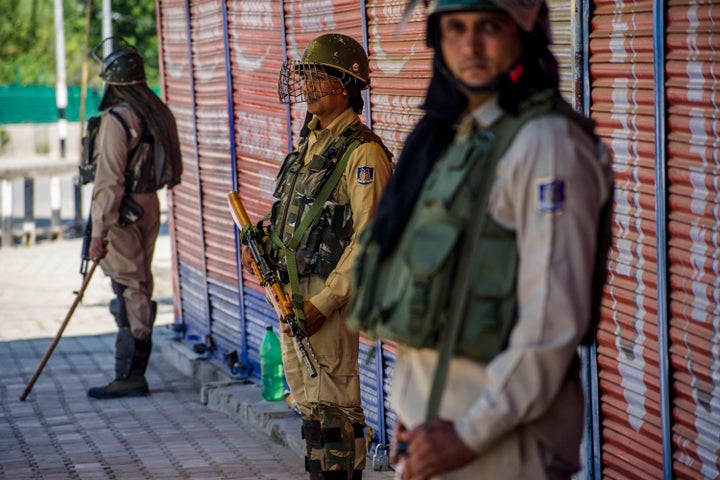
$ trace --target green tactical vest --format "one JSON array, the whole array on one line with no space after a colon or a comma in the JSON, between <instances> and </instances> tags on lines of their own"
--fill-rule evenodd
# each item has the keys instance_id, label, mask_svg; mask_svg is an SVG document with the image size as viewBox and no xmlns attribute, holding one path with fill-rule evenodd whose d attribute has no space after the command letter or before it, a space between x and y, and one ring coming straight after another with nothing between
<instances>
[{"instance_id":1,"label":"green tactical vest","mask_svg":"<svg viewBox=\"0 0 720 480\"><path fill-rule=\"evenodd\" d=\"M290 153L285 159L277 176L274 197L279 199L272 207L270 228L276 238L285 246L289 246L298 229L337 168L344 169L349 155L359 145L366 142L375 142L385 148L380 138L366 126L358 121L344 130L328 147L322 154L317 154L306 164L304 160L307 142L303 140L297 151ZM352 211L350 205L337 203L331 194L324 202L323 206L302 235L294 248L298 276L317 274L326 278L333 270L350 241L353 231ZM269 243L269 255L282 275L287 272L287 261L282 247Z\"/></svg>"},{"instance_id":2,"label":"green tactical vest","mask_svg":"<svg viewBox=\"0 0 720 480\"><path fill-rule=\"evenodd\" d=\"M488 195L493 182L488 182L486 192L481 187L483 178L493 178L496 165L521 127L528 121L541 115L559 113L582 125L586 131L592 132L591 122L577 114L563 101L545 92L532 97L517 116L504 115L496 124L473 135L469 140L451 145L437 162L427 179L411 216L394 252L380 263L378 245L372 241L368 227L360 238L361 249L353 269L354 292L350 302L348 322L351 329L363 331L370 338L388 340L418 348L438 348L440 333L447 328L451 303L458 295L456 284L460 262L468 261L470 249L476 250L473 259L473 282L466 296L465 314L462 321L454 354L485 363L505 347L517 318L516 286L518 258L515 233L502 228L490 218L487 209L478 212L478 199ZM471 223L484 222L479 242L470 246L467 238Z\"/></svg>"}]
</instances>

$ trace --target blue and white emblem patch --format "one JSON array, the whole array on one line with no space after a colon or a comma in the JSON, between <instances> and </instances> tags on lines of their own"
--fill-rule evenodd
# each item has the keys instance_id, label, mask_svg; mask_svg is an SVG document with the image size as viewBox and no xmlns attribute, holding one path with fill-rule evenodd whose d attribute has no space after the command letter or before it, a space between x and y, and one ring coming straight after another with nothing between
<instances>
[{"instance_id":1,"label":"blue and white emblem patch","mask_svg":"<svg viewBox=\"0 0 720 480\"><path fill-rule=\"evenodd\" d=\"M366 165L365 166L359 167L357 171L357 180L359 184L363 185L372 184L374 177L374 168Z\"/></svg>"},{"instance_id":2,"label":"blue and white emblem patch","mask_svg":"<svg viewBox=\"0 0 720 480\"><path fill-rule=\"evenodd\" d=\"M566 195L566 184L563 179L551 178L537 180L537 199L538 211L545 213L550 213L555 214L560 213L565 209Z\"/></svg>"}]
</instances>

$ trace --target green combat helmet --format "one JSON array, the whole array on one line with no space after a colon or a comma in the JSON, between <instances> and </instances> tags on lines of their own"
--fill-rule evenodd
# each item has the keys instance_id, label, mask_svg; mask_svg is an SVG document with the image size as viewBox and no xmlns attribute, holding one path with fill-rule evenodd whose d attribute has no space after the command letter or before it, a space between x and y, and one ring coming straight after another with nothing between
<instances>
[{"instance_id":1,"label":"green combat helmet","mask_svg":"<svg viewBox=\"0 0 720 480\"><path fill-rule=\"evenodd\" d=\"M135 47L129 44L119 37L108 37L95 46L92 52L93 57L101 64L101 70L99 76L109 85L114 85L125 86L146 83L146 78L143 59ZM97 52L105 43L114 39L117 39L120 46L114 50L103 59L98 56Z\"/></svg>"},{"instance_id":2,"label":"green combat helmet","mask_svg":"<svg viewBox=\"0 0 720 480\"><path fill-rule=\"evenodd\" d=\"M356 92L367 88L370 82L368 57L362 45L352 38L341 34L330 33L318 37L309 44L300 60L289 60L283 64L278 82L278 94L281 103L286 104L307 101L308 92L310 88L308 84L312 83L312 99L316 100L330 94L339 94L343 90L339 88L327 88L318 90L318 77L329 76L338 79L343 88Z\"/></svg>"}]
</instances>

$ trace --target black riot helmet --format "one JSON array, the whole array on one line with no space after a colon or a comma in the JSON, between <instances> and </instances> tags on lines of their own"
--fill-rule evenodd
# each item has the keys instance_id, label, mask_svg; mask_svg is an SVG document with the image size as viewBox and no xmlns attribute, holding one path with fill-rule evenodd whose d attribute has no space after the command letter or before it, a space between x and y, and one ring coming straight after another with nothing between
<instances>
[{"instance_id":1,"label":"black riot helmet","mask_svg":"<svg viewBox=\"0 0 720 480\"><path fill-rule=\"evenodd\" d=\"M95 46L92 52L93 57L101 64L101 70L99 76L109 85L118 85L122 86L146 83L146 78L143 59L135 47L131 45L120 37L108 37ZM112 40L117 40L117 45L114 45L114 50L103 59L98 56L98 50L102 48L105 43Z\"/></svg>"}]
</instances>

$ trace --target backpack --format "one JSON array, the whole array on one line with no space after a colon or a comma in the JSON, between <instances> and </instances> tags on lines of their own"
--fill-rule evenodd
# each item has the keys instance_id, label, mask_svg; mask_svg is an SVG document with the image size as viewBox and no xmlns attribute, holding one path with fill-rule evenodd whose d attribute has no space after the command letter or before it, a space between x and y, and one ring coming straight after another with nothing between
<instances>
[{"instance_id":1,"label":"backpack","mask_svg":"<svg viewBox=\"0 0 720 480\"><path fill-rule=\"evenodd\" d=\"M156 140L144 120L139 144L128 154L128 163L126 175L126 187L128 192L137 193L147 193L155 191L165 186L171 188L179 183L183 168L180 154L167 156L162 142ZM83 185L94 181L96 173L98 152L95 151L96 141L101 122L101 116L96 116L88 119L86 133L82 140L82 153L79 166L80 181ZM125 121L119 113L110 108L109 113L119 121L125 130L126 138L130 139L130 131Z\"/></svg>"}]
</instances>

